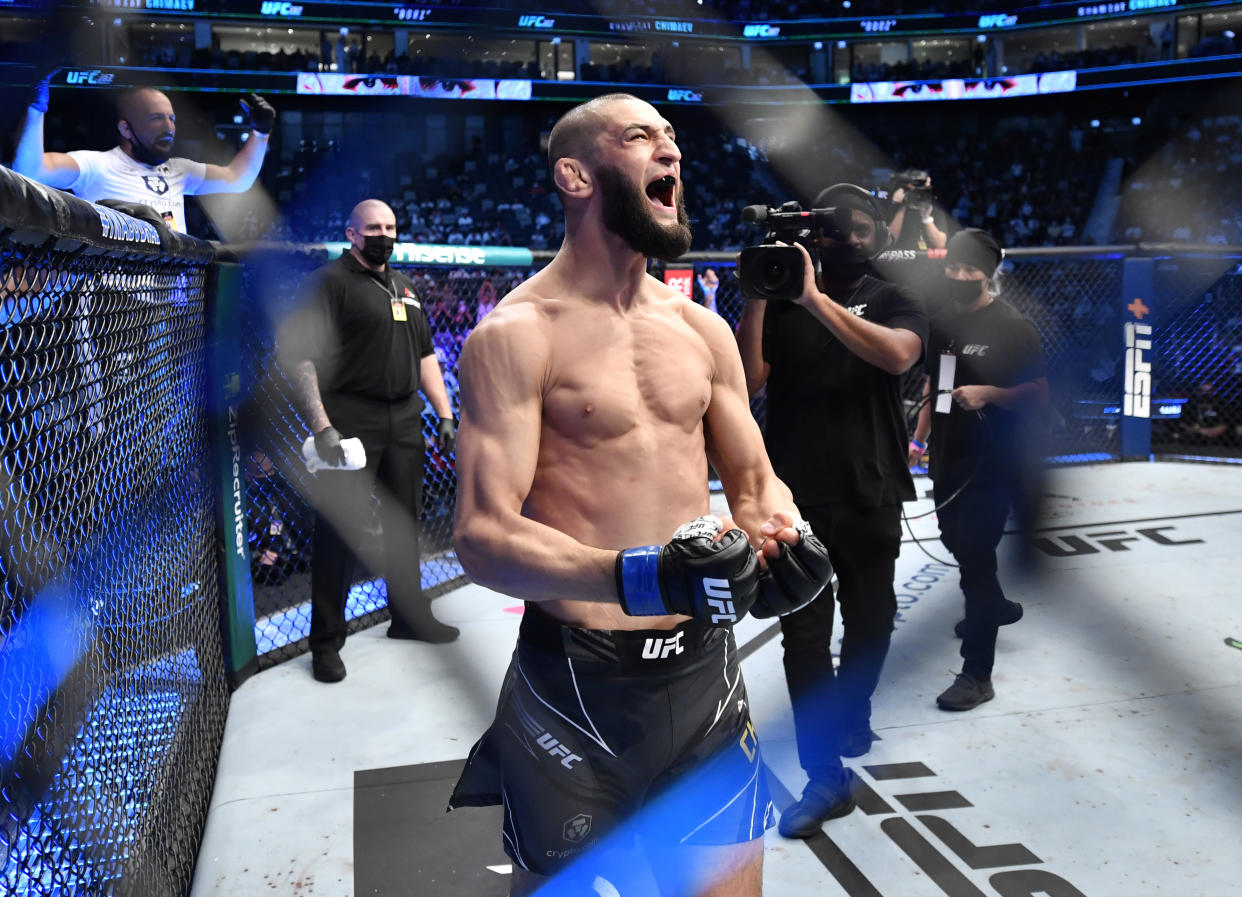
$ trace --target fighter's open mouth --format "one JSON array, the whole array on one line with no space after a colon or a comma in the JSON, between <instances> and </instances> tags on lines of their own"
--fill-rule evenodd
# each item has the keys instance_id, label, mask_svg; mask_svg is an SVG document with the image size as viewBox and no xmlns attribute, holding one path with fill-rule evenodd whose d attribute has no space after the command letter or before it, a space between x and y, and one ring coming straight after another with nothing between
<instances>
[{"instance_id":1,"label":"fighter's open mouth","mask_svg":"<svg viewBox=\"0 0 1242 897\"><path fill-rule=\"evenodd\" d=\"M676 179L669 174L650 183L646 189L646 194L664 206L671 208L675 207Z\"/></svg>"}]
</instances>

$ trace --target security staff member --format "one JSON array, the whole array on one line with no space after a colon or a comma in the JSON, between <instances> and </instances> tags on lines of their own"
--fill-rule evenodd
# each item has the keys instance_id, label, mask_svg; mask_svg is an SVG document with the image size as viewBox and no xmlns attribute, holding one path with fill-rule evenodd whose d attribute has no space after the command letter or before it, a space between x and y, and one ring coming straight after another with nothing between
<instances>
[{"instance_id":1,"label":"security staff member","mask_svg":"<svg viewBox=\"0 0 1242 897\"><path fill-rule=\"evenodd\" d=\"M961 231L948 242L944 286L948 301L931 319L924 398L908 459L913 465L930 430L930 467L942 541L957 559L966 608L961 644L962 670L952 685L936 698L942 710L966 711L995 697L991 681L998 627L1021 617L1021 606L1005 599L997 574L997 548L1011 507L1030 510L1020 489L1030 479L1023 460L1032 441L1024 436L1025 415L1048 402L1048 388L1040 337L1032 322L1004 301L997 299L996 277L1004 252L988 232L973 228Z\"/></svg>"},{"instance_id":2,"label":"security staff member","mask_svg":"<svg viewBox=\"0 0 1242 897\"><path fill-rule=\"evenodd\" d=\"M420 511L424 456L420 387L439 417L437 445L446 456L454 448L455 424L438 361L434 353L428 319L411 279L388 266L396 235L396 216L386 203L368 198L353 208L345 233L351 248L337 260L315 271L303 284L301 306L280 333L281 359L295 386L302 412L322 462L340 466L345 460L342 438L360 438L367 457L364 471L322 470L316 474L312 495L318 518L312 545L312 606L310 636L313 676L323 682L338 682L347 672L338 654L346 638L345 603L356 558L385 579L391 619L388 637L446 643L456 638L459 630L436 621L421 590L418 519ZM378 482L382 552L366 534L372 488Z\"/></svg>"},{"instance_id":3,"label":"security staff member","mask_svg":"<svg viewBox=\"0 0 1242 897\"><path fill-rule=\"evenodd\" d=\"M835 677L831 650L834 597L830 587L803 609L780 618L787 683L792 699L799 759L810 780L799 802L782 815L779 831L788 837L806 837L820 830L823 821L852 811L851 780L839 758L866 754L874 737L870 727L871 700L887 653L896 612L893 580L901 537L901 503L916 496L905 460L907 433L900 391L901 375L922 358L927 319L921 302L910 291L868 275L870 260L889 244L889 235L874 197L856 185L840 184L824 189L814 203L815 209L848 208L850 232L818 237L819 279L806 250L803 294L792 302L747 301L737 334L750 394L767 385L766 446L777 475L789 485L799 508L827 549L839 581L838 595L844 629L839 669Z\"/></svg>"}]
</instances>

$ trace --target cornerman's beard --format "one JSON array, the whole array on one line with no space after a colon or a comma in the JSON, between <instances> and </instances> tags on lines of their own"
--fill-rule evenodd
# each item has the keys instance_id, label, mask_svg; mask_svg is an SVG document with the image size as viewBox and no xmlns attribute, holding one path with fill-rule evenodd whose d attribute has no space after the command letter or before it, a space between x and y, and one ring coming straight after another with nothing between
<instances>
[{"instance_id":1,"label":"cornerman's beard","mask_svg":"<svg viewBox=\"0 0 1242 897\"><path fill-rule=\"evenodd\" d=\"M167 163L172 153L172 144L166 152L153 146L144 145L136 135L130 139L132 156L139 162L152 166L158 166Z\"/></svg>"},{"instance_id":2,"label":"cornerman's beard","mask_svg":"<svg viewBox=\"0 0 1242 897\"><path fill-rule=\"evenodd\" d=\"M692 234L684 201L684 189L679 182L676 196L677 222L672 224L660 224L650 210L647 196L614 167L602 167L596 173L603 202L603 223L610 230L618 235L636 252L665 261L675 260L689 250L692 240Z\"/></svg>"}]
</instances>

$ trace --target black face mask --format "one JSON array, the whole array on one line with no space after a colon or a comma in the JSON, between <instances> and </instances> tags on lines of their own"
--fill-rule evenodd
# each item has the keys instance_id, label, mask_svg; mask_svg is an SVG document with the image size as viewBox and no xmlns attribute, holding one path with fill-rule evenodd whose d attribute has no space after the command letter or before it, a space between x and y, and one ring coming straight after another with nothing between
<instances>
[{"instance_id":1,"label":"black face mask","mask_svg":"<svg viewBox=\"0 0 1242 897\"><path fill-rule=\"evenodd\" d=\"M960 280L952 278L946 276L944 288L946 296L959 308L966 308L972 306L980 298L983 281L975 280Z\"/></svg>"},{"instance_id":2,"label":"black face mask","mask_svg":"<svg viewBox=\"0 0 1242 897\"><path fill-rule=\"evenodd\" d=\"M693 237L684 201L684 190L679 183L676 197L677 211L677 224L661 224L651 212L646 195L628 180L617 168L601 167L596 173L603 200L603 222L608 229L622 238L634 251L646 256L668 261L678 258L690 248Z\"/></svg>"},{"instance_id":3,"label":"black face mask","mask_svg":"<svg viewBox=\"0 0 1242 897\"><path fill-rule=\"evenodd\" d=\"M384 235L364 235L363 244L359 251L362 256L368 263L378 266L386 264L392 255L395 244L395 238Z\"/></svg>"},{"instance_id":4,"label":"black face mask","mask_svg":"<svg viewBox=\"0 0 1242 897\"><path fill-rule=\"evenodd\" d=\"M870 255L864 247L847 244L839 244L819 248L818 253L821 269L821 275L826 284L849 285L867 273L870 261Z\"/></svg>"},{"instance_id":5,"label":"black face mask","mask_svg":"<svg viewBox=\"0 0 1242 897\"><path fill-rule=\"evenodd\" d=\"M134 158L141 163L152 166L157 166L165 164L171 156L173 144L169 144L167 151L143 144L136 134L130 138L131 152Z\"/></svg>"}]
</instances>

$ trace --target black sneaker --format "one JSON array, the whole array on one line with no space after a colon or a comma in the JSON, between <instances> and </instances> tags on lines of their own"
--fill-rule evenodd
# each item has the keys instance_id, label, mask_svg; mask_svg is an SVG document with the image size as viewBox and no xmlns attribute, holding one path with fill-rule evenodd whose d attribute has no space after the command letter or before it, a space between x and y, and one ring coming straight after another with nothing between
<instances>
[{"instance_id":1,"label":"black sneaker","mask_svg":"<svg viewBox=\"0 0 1242 897\"><path fill-rule=\"evenodd\" d=\"M972 709L994 698L995 694L990 679L981 681L965 673L959 673L952 685L937 697L937 703L942 710L963 711Z\"/></svg>"},{"instance_id":2,"label":"black sneaker","mask_svg":"<svg viewBox=\"0 0 1242 897\"><path fill-rule=\"evenodd\" d=\"M343 680L346 675L346 669L339 655L336 651L315 652L312 656L312 674L316 680L327 683L334 683Z\"/></svg>"},{"instance_id":3,"label":"black sneaker","mask_svg":"<svg viewBox=\"0 0 1242 897\"><path fill-rule=\"evenodd\" d=\"M800 799L786 809L781 815L778 828L781 835L787 838L807 838L821 831L825 821L849 814L856 806L851 792L854 779L852 771L846 770L843 785L830 785L813 782L807 784Z\"/></svg>"},{"instance_id":4,"label":"black sneaker","mask_svg":"<svg viewBox=\"0 0 1242 897\"><path fill-rule=\"evenodd\" d=\"M1002 614L999 625L1009 625L1017 622L1023 618L1023 606L1018 602L1006 600L1006 607ZM963 618L956 623L954 627L954 633L957 638L964 638L966 620Z\"/></svg>"},{"instance_id":5,"label":"black sneaker","mask_svg":"<svg viewBox=\"0 0 1242 897\"><path fill-rule=\"evenodd\" d=\"M852 758L860 757L868 753L873 742L880 739L868 726L864 725L863 727L847 732L843 735L840 741L839 751L841 756Z\"/></svg>"},{"instance_id":6,"label":"black sneaker","mask_svg":"<svg viewBox=\"0 0 1242 897\"><path fill-rule=\"evenodd\" d=\"M456 627L443 623L429 615L415 622L410 628L400 627L390 624L386 632L388 638L403 640L414 640L437 644L449 643L456 640L460 634L460 630Z\"/></svg>"}]
</instances>

